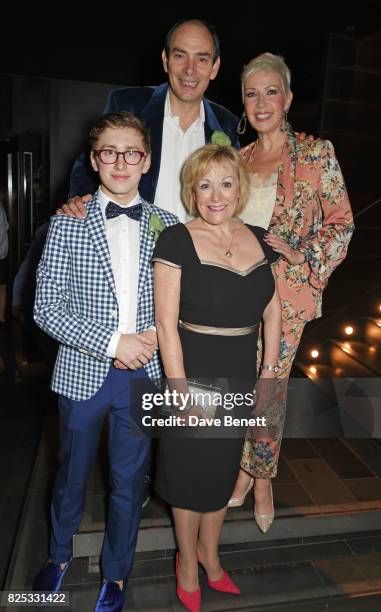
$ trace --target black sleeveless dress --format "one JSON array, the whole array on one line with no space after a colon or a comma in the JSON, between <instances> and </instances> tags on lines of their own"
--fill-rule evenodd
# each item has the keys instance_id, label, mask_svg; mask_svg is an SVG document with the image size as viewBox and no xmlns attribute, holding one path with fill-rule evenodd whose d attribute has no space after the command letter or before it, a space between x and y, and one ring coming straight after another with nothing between
<instances>
[{"instance_id":1,"label":"black sleeveless dress","mask_svg":"<svg viewBox=\"0 0 381 612\"><path fill-rule=\"evenodd\" d=\"M181 223L165 229L159 237L152 259L181 269L180 321L206 326L229 328L241 328L259 324L266 306L273 296L275 285L270 266L279 256L263 240L265 229L258 227L248 226L260 243L265 257L243 272L232 269L219 264L199 260L189 230ZM215 511L226 506L232 493L239 471L241 454L246 428L229 426L214 428L171 428L160 438L156 480L156 488L161 497L171 505L199 512ZM187 330L178 326L187 378L196 379L214 384L232 393L251 394L256 381L256 366L258 326L254 333L234 336L212 335ZM247 405L235 405L231 410L222 406L217 409L216 416L224 422L224 415L249 418L252 408Z\"/></svg>"}]
</instances>

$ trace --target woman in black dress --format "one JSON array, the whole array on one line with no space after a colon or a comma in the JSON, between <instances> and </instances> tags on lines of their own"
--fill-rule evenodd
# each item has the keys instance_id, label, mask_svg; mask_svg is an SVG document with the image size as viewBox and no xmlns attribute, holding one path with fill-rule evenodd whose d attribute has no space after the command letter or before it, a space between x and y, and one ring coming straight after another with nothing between
<instances>
[{"instance_id":1,"label":"woman in black dress","mask_svg":"<svg viewBox=\"0 0 381 612\"><path fill-rule=\"evenodd\" d=\"M239 469L245 428L224 426L225 415L249 418L253 409L252 394L256 379L256 362L258 327L263 318L265 347L264 362L265 366L277 364L280 336L280 304L270 266L278 257L265 242L263 229L245 225L235 218L245 206L249 192L249 177L237 151L231 147L209 144L194 152L185 163L182 172L182 200L194 218L187 225L179 224L165 229L159 237L153 257L154 262L156 321L159 346L165 373L171 388L187 390L187 379L206 380L218 387L223 379L231 401L232 394L241 394L246 400L240 401L236 395L233 410L218 407L215 417L221 419L222 427L175 427L160 440L156 487L163 498L172 506L179 552L177 559L178 596L189 610L199 610L200 603L197 564L201 563L207 572L209 585L217 590L239 594L239 590L221 568L218 556L218 544L226 509ZM206 416L200 406L188 406L183 418L188 426L192 416ZM262 370L261 377L272 379L275 375L271 368Z\"/></svg>"}]
</instances>

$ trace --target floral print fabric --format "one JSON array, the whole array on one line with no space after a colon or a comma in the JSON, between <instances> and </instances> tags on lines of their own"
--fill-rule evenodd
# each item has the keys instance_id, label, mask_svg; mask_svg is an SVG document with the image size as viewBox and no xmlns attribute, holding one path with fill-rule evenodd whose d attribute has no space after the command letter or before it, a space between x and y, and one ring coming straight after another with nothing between
<instances>
[{"instance_id":1,"label":"floral print fabric","mask_svg":"<svg viewBox=\"0 0 381 612\"><path fill-rule=\"evenodd\" d=\"M345 257L354 228L353 217L343 177L332 144L328 141L317 139L313 141L307 140L297 144L293 130L289 128L286 143L280 162L275 205L273 215L270 222L269 231L280 236L293 248L301 250L307 256L304 264L292 265L282 258L273 266L278 282L278 288L283 305L287 310L287 319L305 322L321 316L322 308L322 291L327 284L330 275ZM248 150L253 145L249 145L240 151L244 159L248 157Z\"/></svg>"},{"instance_id":2,"label":"floral print fabric","mask_svg":"<svg viewBox=\"0 0 381 612\"><path fill-rule=\"evenodd\" d=\"M354 228L353 217L344 181L332 144L328 141L318 139L313 141L305 140L297 145L294 131L289 127L286 142L280 162L275 205L268 231L280 236L293 248L301 250L306 255L306 262L298 265L291 265L281 257L272 267L277 281L282 307L282 332L279 361L280 371L276 374L279 379L287 380L306 322L322 315L322 292L327 284L330 275L345 257ZM276 404L279 414L270 416L279 426L270 436L258 436L254 430L248 431L243 450L241 468L259 478L272 478L276 476L286 404ZM242 157L248 160L252 144L240 150Z\"/></svg>"}]
</instances>

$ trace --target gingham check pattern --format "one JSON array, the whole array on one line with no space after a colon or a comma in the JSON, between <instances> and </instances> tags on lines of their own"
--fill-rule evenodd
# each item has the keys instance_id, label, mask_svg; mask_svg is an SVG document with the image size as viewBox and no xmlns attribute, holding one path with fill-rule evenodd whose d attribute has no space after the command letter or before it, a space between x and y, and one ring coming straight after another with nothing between
<instances>
[{"instance_id":1,"label":"gingham check pattern","mask_svg":"<svg viewBox=\"0 0 381 612\"><path fill-rule=\"evenodd\" d=\"M95 394L103 382L113 360L107 357L106 352L112 333L118 329L118 307L115 286L102 214L95 196L89 204L87 219L71 218L63 215L52 218L45 247L37 272L37 287L34 314L35 321L43 330L60 342L60 346L51 384L53 391L75 400L89 399ZM141 332L154 324L153 279L151 259L155 244L153 237L148 232L148 223L151 214L157 214L168 227L178 222L175 216L143 200L143 213L140 222L140 255L137 320L136 325L137 332ZM156 351L154 357L145 367L149 376L156 379L161 377L160 357Z\"/></svg>"}]
</instances>

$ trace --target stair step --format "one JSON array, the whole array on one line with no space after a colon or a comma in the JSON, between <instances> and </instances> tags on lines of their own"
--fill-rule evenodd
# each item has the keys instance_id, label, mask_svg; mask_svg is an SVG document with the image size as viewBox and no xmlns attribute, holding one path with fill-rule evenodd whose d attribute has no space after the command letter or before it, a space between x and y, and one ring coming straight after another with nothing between
<instances>
[{"instance_id":1,"label":"stair step","mask_svg":"<svg viewBox=\"0 0 381 612\"><path fill-rule=\"evenodd\" d=\"M199 569L200 583L202 594L202 609L208 611L263 610L273 606L277 610L283 609L283 605L289 605L291 609L313 610L313 603L321 605L320 610L333 606L337 598L357 596L357 610L361 609L362 597L380 593L381 574L380 570L381 550L381 537L379 532L373 532L366 537L362 534L339 534L331 539L317 538L291 539L284 543L275 541L265 544L247 542L244 546L220 547L220 556L222 565L230 574L241 590L241 596L238 598L214 592L207 587L204 572ZM152 610L156 610L154 596L148 585L156 584L155 565L146 560L135 564L132 580L132 596L137 588L142 592L145 585L146 596L151 599ZM176 604L173 554L157 565L162 576L159 584L163 585L163 578L168 577L167 595L168 599ZM131 603L137 600L131 597Z\"/></svg>"},{"instance_id":2,"label":"stair step","mask_svg":"<svg viewBox=\"0 0 381 612\"><path fill-rule=\"evenodd\" d=\"M381 438L381 413L380 409L381 393L381 379L375 376L371 377L348 378L348 368L336 368L322 364L316 364L312 365L298 362L295 366L318 388L315 394L310 390L303 390L298 381L293 380L290 384L299 384L299 403L291 406L289 400L286 421L286 433L289 418L296 423L305 436L310 438L315 437L376 438ZM314 406L318 407L314 414Z\"/></svg>"},{"instance_id":3,"label":"stair step","mask_svg":"<svg viewBox=\"0 0 381 612\"><path fill-rule=\"evenodd\" d=\"M345 372L340 368L329 364L319 363L305 363L299 362L295 365L302 371L305 376L314 381L320 379L326 379L341 378L345 376ZM327 392L330 390L327 386Z\"/></svg>"},{"instance_id":4,"label":"stair step","mask_svg":"<svg viewBox=\"0 0 381 612\"><path fill-rule=\"evenodd\" d=\"M381 376L381 348L369 345L364 342L354 341L346 341L330 340L331 347L330 352L330 359L331 365L337 367L345 369L351 363L350 373L347 373L347 376L356 376L361 377L361 372L368 377Z\"/></svg>"},{"instance_id":5,"label":"stair step","mask_svg":"<svg viewBox=\"0 0 381 612\"><path fill-rule=\"evenodd\" d=\"M364 341L370 345L373 346L381 345L381 318L379 319L368 317L366 317L364 321Z\"/></svg>"},{"instance_id":6,"label":"stair step","mask_svg":"<svg viewBox=\"0 0 381 612\"><path fill-rule=\"evenodd\" d=\"M276 611L285 610L289 612L298 610L302 612L328 610L337 612L350 609L354 612L380 608L368 607L381 591L381 531L373 530L366 533L349 531L330 535L317 535L309 538L301 535L281 541L252 542L248 541L241 545L220 545L220 562L240 589L240 597L231 596L208 589L204 570L199 567L199 577L202 596L202 609L208 612L230 612L237 610L249 612ZM168 550L164 554L150 553L136 555L133 569L129 582L125 609L143 612L171 612L182 609L177 599L174 566L175 550ZM75 559L64 579L63 590L70 592L71 609L89 612L93 609L101 578L97 567L91 566L91 573L84 559ZM355 607L346 608L354 600Z\"/></svg>"},{"instance_id":7,"label":"stair step","mask_svg":"<svg viewBox=\"0 0 381 612\"><path fill-rule=\"evenodd\" d=\"M242 588L243 598L234 600L208 590L202 581L204 610L262 609L262 604L274 605L288 601L298 603L323 596L321 590L309 591L308 582L320 572L308 566L303 550L292 559L296 544L312 544L318 541L337 541L342 533L364 538L378 530L381 523L381 460L377 454L374 441L361 440L363 447L356 446L353 451L345 440L309 441L304 439L290 440L284 438L277 479L273 486L276 520L267 534L261 534L253 519L252 497L248 495L243 507L230 509L227 514L221 541L223 562ZM46 558L49 532L48 509L52 477L55 470L57 416L53 415L48 418L42 435L40 447L19 527L5 589L18 590L30 587L36 570ZM136 562L129 589L128 608L150 611L176 609L176 595L173 578L173 552L176 547L168 507L154 498L143 512ZM74 545L75 559L64 585L70 588L73 610L91 611L99 586L98 559L104 524L104 503L105 491L102 473L104 456L100 453L101 462L90 477L85 517L81 528L88 530L76 536ZM311 558L331 559L333 550L311 554ZM76 568L86 568L88 578L76 574ZM369 594L362 582L357 595ZM275 547L280 551L272 558L269 549ZM274 585L279 583L279 592L274 596ZM300 576L305 586L296 586ZM262 571L268 572L262 585ZM156 597L157 607L152 604L152 597ZM301 383L313 384L309 379Z\"/></svg>"},{"instance_id":8,"label":"stair step","mask_svg":"<svg viewBox=\"0 0 381 612\"><path fill-rule=\"evenodd\" d=\"M360 532L377 529L381 523L381 506L376 510L365 510L366 504L361 504L357 501L341 504L341 510L333 505L323 515L319 514L321 507L317 510L310 507L299 507L299 512L306 515L288 516L282 516L282 508L276 511L276 519L268 532L264 535L259 531L252 517L252 512L244 514L245 518L225 521L220 541L222 545L239 545L249 541L258 543L275 540L280 541L300 536L307 537L339 533L344 530ZM176 543L172 527L162 527L140 528L136 552L143 553L176 549ZM73 543L73 557L99 557L104 534L103 530L89 532L79 532L75 535ZM283 509L287 513L291 509ZM359 512L361 506L363 511Z\"/></svg>"}]
</instances>

